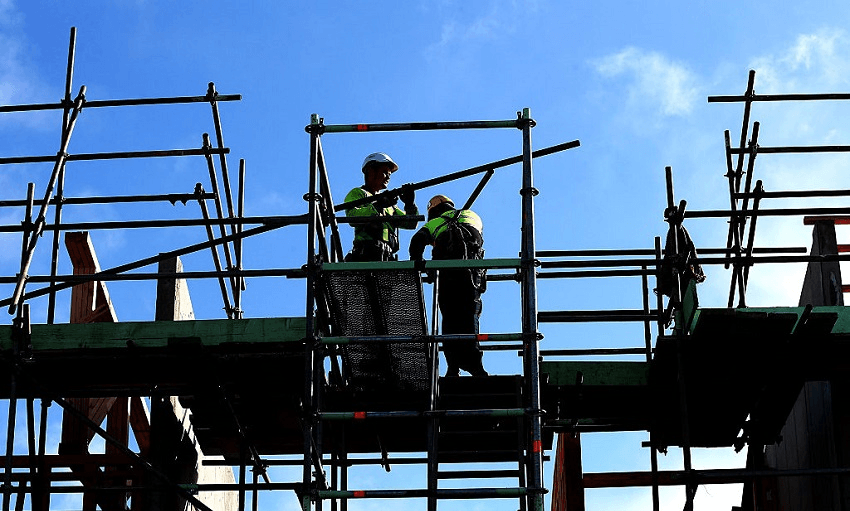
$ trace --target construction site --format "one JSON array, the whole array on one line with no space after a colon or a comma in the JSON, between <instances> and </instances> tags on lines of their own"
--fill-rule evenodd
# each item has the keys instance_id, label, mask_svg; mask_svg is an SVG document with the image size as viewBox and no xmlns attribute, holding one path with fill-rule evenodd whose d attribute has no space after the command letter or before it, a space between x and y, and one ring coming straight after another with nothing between
<instances>
[{"instance_id":1,"label":"construction site","mask_svg":"<svg viewBox=\"0 0 850 511\"><path fill-rule=\"evenodd\" d=\"M246 160L229 161L220 108L239 108L240 94L219 93L211 82L203 96L95 100L73 84L76 34L72 28L62 102L0 106L0 114L62 110L61 140L54 155L0 155L0 166L53 165L47 182L33 182L19 200L0 200L0 208L18 220L0 225L0 232L20 235L20 246L4 246L5 254L20 253L18 273L0 276L1 302L9 317L0 327L0 397L8 407L3 464L3 511L57 509L58 495L79 494L83 510L191 509L221 511L276 509L280 493L303 511L362 509L361 502L413 500L418 509L438 510L469 501L486 502L487 509L584 511L586 492L631 487L650 489L652 511L664 510L660 489L674 486L692 511L700 486L734 484L742 487L739 510L850 510L850 412L843 398L850 325L840 268L850 248L837 240L836 225L850 223L850 210L841 207L769 208L770 199L845 197L850 190L772 190L756 176L758 154L847 153L850 145L760 147L758 103L849 100L850 93L756 95L756 72L743 77L741 94L709 96L708 103L733 103L742 110L740 133L725 131L727 173L728 209L699 210L700 198L676 196L673 169L665 166L666 203L644 205L658 213L660 229L644 246L631 249L541 250L559 242L535 237L535 162L580 149L578 138L540 149L532 146L532 130L543 130L527 107L500 120L328 124L315 112L306 126L302 171L310 173L302 211L288 216L245 216ZM513 172L519 184L521 228L512 251L474 260L344 262L349 225L367 221L344 215L351 206L330 179L323 141L340 133L367 138L370 133L498 129L515 133L519 154L407 184L425 197L440 185L461 179L475 180L474 192L458 201L470 209L496 173ZM68 147L83 110L195 104L212 112L212 127L199 148L125 152L71 153ZM519 331L441 335L433 273L458 268L486 268L489 284L511 289L520 308ZM65 196L66 169L96 162L184 157L201 160L206 171L192 193L175 193L166 182L156 195ZM148 254L140 243L134 260L102 269L92 234L101 230L173 229L203 227L208 240ZM592 281L626 278L636 282L631 308L568 310L538 300L538 286L578 279ZM644 433L645 470L587 473L583 468L582 436L597 433ZM749 307L747 281L762 265L807 264L798 302L784 307ZM290 268L244 268L243 242L295 227L304 230L302 265ZM198 204L196 218L68 221L62 215L69 208L119 203ZM242 304L248 281L277 278L297 283L303 294L289 297L305 314L285 317L245 317ZM444 378L443 345L476 340L487 356L515 357L516 373ZM628 322L643 333L610 348L585 347L575 339L544 338L540 325L564 323L601 327ZM155 319L122 323L108 291L117 282L155 282ZM810 247L755 246L756 226L775 217L794 217L812 229ZM698 298L703 269L723 266L729 279L727 303L704 308ZM744 466L709 470L693 467L692 451L719 448L746 449ZM220 295L222 318L197 319L190 298L199 280ZM728 227L726 246L704 246L687 232L693 222L715 222ZM382 486L360 475L365 466L406 475ZM682 450L681 470L661 470L658 458L670 449ZM183 257L204 253L208 268L184 268ZM37 253L51 261L49 274L30 270ZM368 203L403 192L395 186L361 202ZM32 321L34 307L46 310L46 322ZM60 408L61 422L47 421Z\"/></svg>"}]
</instances>

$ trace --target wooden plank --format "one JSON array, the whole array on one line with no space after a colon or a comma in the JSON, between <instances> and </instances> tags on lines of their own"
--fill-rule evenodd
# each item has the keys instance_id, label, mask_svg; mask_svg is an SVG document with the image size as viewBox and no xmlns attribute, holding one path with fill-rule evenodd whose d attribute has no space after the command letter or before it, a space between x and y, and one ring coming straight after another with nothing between
<instances>
[{"instance_id":1,"label":"wooden plank","mask_svg":"<svg viewBox=\"0 0 850 511\"><path fill-rule=\"evenodd\" d=\"M194 320L195 318L186 280L170 277L157 279L156 306L155 321L179 321ZM158 263L158 273L179 273L183 271L183 264L178 256Z\"/></svg>"},{"instance_id":2,"label":"wooden plank","mask_svg":"<svg viewBox=\"0 0 850 511\"><path fill-rule=\"evenodd\" d=\"M32 325L32 345L34 351L43 350L91 349L106 348L125 348L130 344L140 348L153 347L164 347L182 342L199 342L206 346L212 346L234 343L259 343L302 342L306 329L305 318L253 318L240 320L207 320L164 322L138 322L47 325L42 324ZM0 349L11 349L11 326L2 325L0 329Z\"/></svg>"},{"instance_id":3,"label":"wooden plank","mask_svg":"<svg viewBox=\"0 0 850 511\"><path fill-rule=\"evenodd\" d=\"M553 480L552 511L584 511L585 508L580 434L560 433L558 437L556 456L556 462Z\"/></svg>"},{"instance_id":4,"label":"wooden plank","mask_svg":"<svg viewBox=\"0 0 850 511\"><path fill-rule=\"evenodd\" d=\"M71 312L70 323L113 322L117 322L117 317L106 286L103 282L85 282L72 287ZM68 232L65 236L65 244L72 262L74 275L89 275L100 271L100 267L88 232Z\"/></svg>"},{"instance_id":5,"label":"wooden plank","mask_svg":"<svg viewBox=\"0 0 850 511\"><path fill-rule=\"evenodd\" d=\"M63 416L59 451L63 454L71 453L76 454L87 452L88 442L88 426L74 416L63 412ZM90 398L69 398L65 400L76 409L84 413L88 413Z\"/></svg>"},{"instance_id":6,"label":"wooden plank","mask_svg":"<svg viewBox=\"0 0 850 511\"><path fill-rule=\"evenodd\" d=\"M122 446L127 447L129 439L129 404L127 396L112 398L113 402L108 414L107 423L107 433L120 442ZM121 452L117 447L111 443L107 442L105 446L105 454L116 454Z\"/></svg>"}]
</instances>

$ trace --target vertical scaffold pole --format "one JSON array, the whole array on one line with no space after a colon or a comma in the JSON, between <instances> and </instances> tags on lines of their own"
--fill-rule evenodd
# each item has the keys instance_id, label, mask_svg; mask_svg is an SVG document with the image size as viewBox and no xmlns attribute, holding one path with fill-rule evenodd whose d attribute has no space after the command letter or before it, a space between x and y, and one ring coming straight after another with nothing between
<instances>
[{"instance_id":1,"label":"vertical scaffold pole","mask_svg":"<svg viewBox=\"0 0 850 511\"><path fill-rule=\"evenodd\" d=\"M683 352L686 333L686 327L675 329L677 362L677 383L679 394L681 437L684 470L686 475L686 499L684 511L693 511L693 505L696 489L691 482L692 468L692 463L690 439L690 428L688 408L685 360ZM683 219L685 201L680 201L680 208L675 207L672 168L667 166L665 170L667 197L667 214L672 236L672 253L677 255L680 253L678 229ZM676 267L673 280L673 293L671 300L675 301L677 307L681 309L683 301L681 282L680 268ZM733 231L737 234L737 228Z\"/></svg>"},{"instance_id":2,"label":"vertical scaffold pole","mask_svg":"<svg viewBox=\"0 0 850 511\"><path fill-rule=\"evenodd\" d=\"M654 443L652 431L650 431L651 468L652 470L652 507L653 511L660 511L660 497L658 481L658 467L657 448ZM656 261L657 261L655 269L656 273L656 288L660 288L659 277L662 271L661 266L663 255L660 236L654 237L654 248ZM659 312L659 317L657 321L657 336L663 336L665 329L665 322L663 318L664 305L662 293L657 293L656 300L656 308ZM648 355L648 361L651 362L651 351Z\"/></svg>"},{"instance_id":3,"label":"vertical scaffold pole","mask_svg":"<svg viewBox=\"0 0 850 511\"><path fill-rule=\"evenodd\" d=\"M76 28L71 27L66 76L62 131L63 136L68 126L70 113L73 103L71 98L75 52ZM61 222L62 204L64 196L65 164L63 163L59 170L57 181L55 208L55 225L59 226ZM58 259L61 231L57 229L53 231L51 266L51 278L50 285L55 287L58 270ZM54 324L55 312L56 291L51 291L48 297L47 324Z\"/></svg>"},{"instance_id":4,"label":"vertical scaffold pole","mask_svg":"<svg viewBox=\"0 0 850 511\"><path fill-rule=\"evenodd\" d=\"M529 497L530 509L537 511L543 509L542 472L543 456L541 426L539 367L539 354L537 320L536 273L533 197L539 192L533 187L531 129L535 124L531 116L529 108L524 108L520 114L520 126L523 137L523 174L521 194L522 198L522 241L521 260L523 279L522 307L523 305L522 321L525 349L526 378L528 382L530 406L532 413L530 419L531 426L529 463L531 489Z\"/></svg>"},{"instance_id":5,"label":"vertical scaffold pole","mask_svg":"<svg viewBox=\"0 0 850 511\"><path fill-rule=\"evenodd\" d=\"M306 294L306 315L305 354L305 390L303 407L304 419L303 427L304 439L304 453L302 503L302 511L309 511L311 507L312 468L314 423L316 415L316 393L314 373L315 364L314 315L315 253L317 205L317 180L318 160L319 118L317 114L311 114L310 137L309 188L308 193L305 197L308 201L309 210L308 219L308 234Z\"/></svg>"},{"instance_id":6,"label":"vertical scaffold pole","mask_svg":"<svg viewBox=\"0 0 850 511\"><path fill-rule=\"evenodd\" d=\"M237 215L240 219L244 217L244 208L246 167L244 159L240 159L238 182L238 192ZM234 298L235 310L235 319L242 319L243 315L241 300L241 294L245 287L245 278L241 276L237 278L236 296ZM236 269L241 272L243 268L242 261L242 245L243 241L241 237L236 240L234 249L236 260ZM238 234L242 233L243 227L243 223L238 223L235 229Z\"/></svg>"},{"instance_id":7,"label":"vertical scaffold pole","mask_svg":"<svg viewBox=\"0 0 850 511\"><path fill-rule=\"evenodd\" d=\"M16 421L17 399L16 388L17 378L14 369L10 374L9 400L6 444L5 473L3 483L3 511L9 511L13 489L12 484L12 471L14 438Z\"/></svg>"}]
</instances>

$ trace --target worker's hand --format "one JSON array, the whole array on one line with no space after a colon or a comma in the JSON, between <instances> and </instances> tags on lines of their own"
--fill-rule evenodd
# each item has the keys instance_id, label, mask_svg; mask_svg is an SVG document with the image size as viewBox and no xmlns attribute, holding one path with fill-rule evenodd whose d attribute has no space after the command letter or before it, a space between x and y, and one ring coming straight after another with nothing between
<instances>
[{"instance_id":1,"label":"worker's hand","mask_svg":"<svg viewBox=\"0 0 850 511\"><path fill-rule=\"evenodd\" d=\"M401 192L399 196L400 200L407 206L412 205L414 201L415 195L415 191L413 188L412 184L408 183L401 187Z\"/></svg>"},{"instance_id":2,"label":"worker's hand","mask_svg":"<svg viewBox=\"0 0 850 511\"><path fill-rule=\"evenodd\" d=\"M396 205L398 201L397 197L389 195L384 195L374 202L375 207L379 209L383 209L391 207Z\"/></svg>"},{"instance_id":3,"label":"worker's hand","mask_svg":"<svg viewBox=\"0 0 850 511\"><path fill-rule=\"evenodd\" d=\"M417 258L413 259L414 263L414 268L418 271L424 271L425 269L426 262L425 261L422 257Z\"/></svg>"}]
</instances>

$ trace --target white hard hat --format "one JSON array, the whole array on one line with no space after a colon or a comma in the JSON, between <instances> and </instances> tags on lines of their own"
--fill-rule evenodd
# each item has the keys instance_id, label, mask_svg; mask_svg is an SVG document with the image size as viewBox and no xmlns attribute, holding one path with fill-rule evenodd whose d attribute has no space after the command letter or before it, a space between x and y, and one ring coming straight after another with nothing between
<instances>
[{"instance_id":1,"label":"white hard hat","mask_svg":"<svg viewBox=\"0 0 850 511\"><path fill-rule=\"evenodd\" d=\"M391 165L391 172L398 170L398 165L391 159L389 155L380 152L376 152L368 155L364 160L361 169L364 173L367 166L371 163L386 163Z\"/></svg>"}]
</instances>

